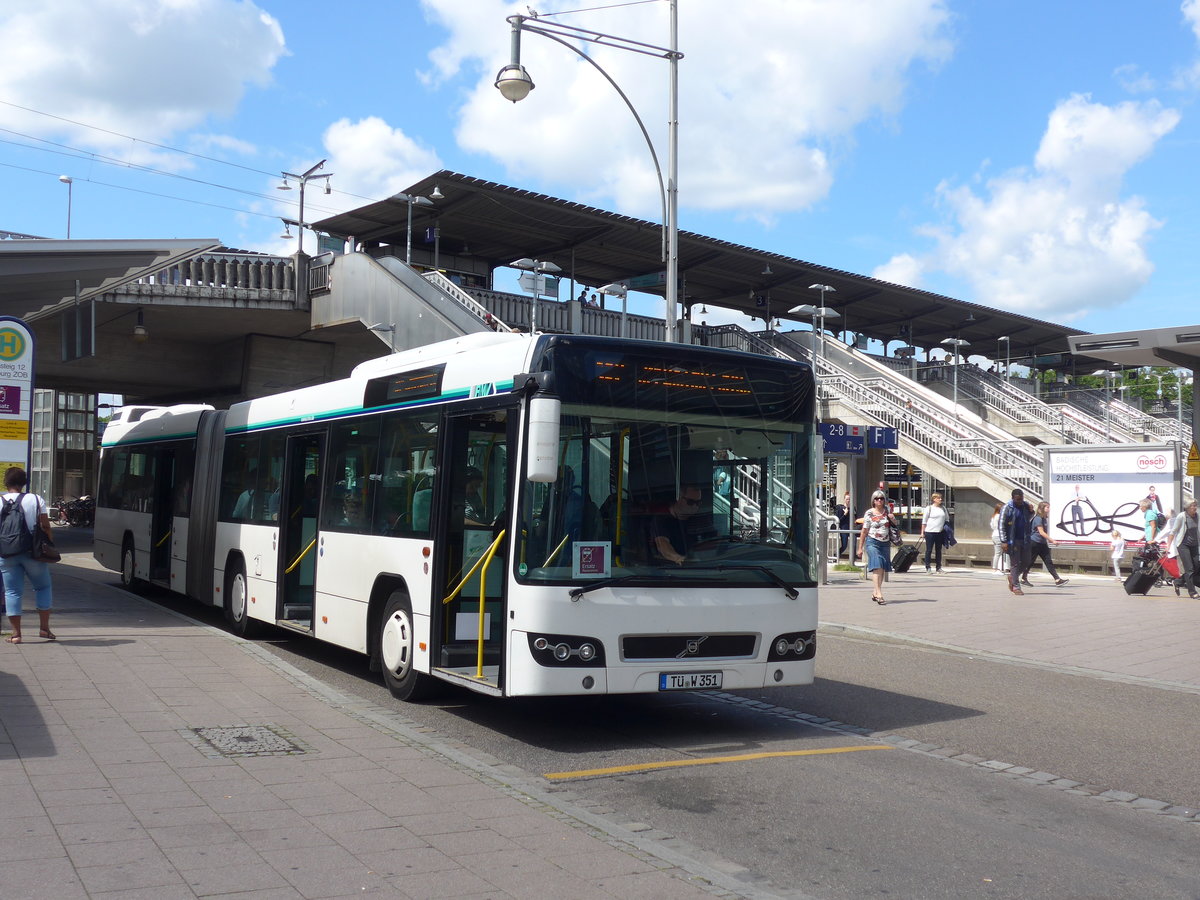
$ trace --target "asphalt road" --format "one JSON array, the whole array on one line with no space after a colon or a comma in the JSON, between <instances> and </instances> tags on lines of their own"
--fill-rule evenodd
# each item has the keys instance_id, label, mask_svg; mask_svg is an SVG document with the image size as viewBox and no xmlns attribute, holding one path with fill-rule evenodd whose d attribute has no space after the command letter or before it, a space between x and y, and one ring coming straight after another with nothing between
<instances>
[{"instance_id":1,"label":"asphalt road","mask_svg":"<svg viewBox=\"0 0 1200 900\"><path fill-rule=\"evenodd\" d=\"M1197 695L894 643L821 636L817 684L807 688L776 689L738 697L700 694L498 701L451 689L439 702L403 707L408 719L533 775L750 754L787 753L792 755L556 780L564 796L602 810L617 824L642 823L710 861L716 860L768 894L834 899L879 896L911 898L1200 898L1200 825L1136 811L1130 805L1081 796L808 723L791 712L803 712L1061 776L1071 780L1186 805L1200 803L1200 770L1195 749L1200 743L1200 699ZM280 633L260 644L336 689L382 704L394 704L358 655ZM216 612L151 591L152 598L212 624L220 620Z\"/></svg>"}]
</instances>

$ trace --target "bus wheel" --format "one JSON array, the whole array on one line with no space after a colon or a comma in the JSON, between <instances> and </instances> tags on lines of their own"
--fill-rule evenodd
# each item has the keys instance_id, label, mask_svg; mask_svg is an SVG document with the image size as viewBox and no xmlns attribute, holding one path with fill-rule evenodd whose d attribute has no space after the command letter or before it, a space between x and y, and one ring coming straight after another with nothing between
<instances>
[{"instance_id":1,"label":"bus wheel","mask_svg":"<svg viewBox=\"0 0 1200 900\"><path fill-rule=\"evenodd\" d=\"M236 635L248 638L253 636L257 629L257 622L249 616L248 609L249 602L247 581L243 564L239 561L235 561L226 569L225 599L224 610L225 618L230 630Z\"/></svg>"},{"instance_id":2,"label":"bus wheel","mask_svg":"<svg viewBox=\"0 0 1200 900\"><path fill-rule=\"evenodd\" d=\"M380 661L385 685L396 699L407 701L416 701L432 695L433 679L416 671L414 667L415 642L413 620L410 601L404 592L397 590L391 594L386 604L378 632L378 657Z\"/></svg>"},{"instance_id":3,"label":"bus wheel","mask_svg":"<svg viewBox=\"0 0 1200 900\"><path fill-rule=\"evenodd\" d=\"M135 573L136 569L136 562L134 548L132 541L126 538L122 548L121 559L120 578L122 587L128 590L136 590L138 583Z\"/></svg>"}]
</instances>

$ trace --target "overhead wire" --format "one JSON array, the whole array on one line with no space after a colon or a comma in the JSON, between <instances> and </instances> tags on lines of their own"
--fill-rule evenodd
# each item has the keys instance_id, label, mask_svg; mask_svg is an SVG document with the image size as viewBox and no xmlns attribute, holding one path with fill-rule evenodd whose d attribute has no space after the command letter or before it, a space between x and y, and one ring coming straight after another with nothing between
<instances>
[{"instance_id":1,"label":"overhead wire","mask_svg":"<svg viewBox=\"0 0 1200 900\"><path fill-rule=\"evenodd\" d=\"M172 177L202 185L230 191L274 202L287 203L287 199L192 177L106 156L102 154L1 127L2 132L72 151L75 155L0 139L0 143L7 143L38 152L58 153L72 158L99 162L103 164L133 169L166 177ZM8 101L0 99L2 105L143 145L277 179L281 173L267 171L216 157L137 137ZM100 182L93 182L120 189L126 189L141 193L258 215L266 214L182 198ZM354 199L377 203L380 198L369 197L331 187L330 192ZM317 212L334 214L341 211L310 202L309 207Z\"/></svg>"}]
</instances>

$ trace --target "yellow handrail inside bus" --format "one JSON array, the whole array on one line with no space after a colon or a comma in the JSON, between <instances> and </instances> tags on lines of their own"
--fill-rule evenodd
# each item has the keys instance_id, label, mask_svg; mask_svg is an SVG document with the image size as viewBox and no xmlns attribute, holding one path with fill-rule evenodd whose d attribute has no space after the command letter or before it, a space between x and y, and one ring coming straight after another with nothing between
<instances>
[{"instance_id":1,"label":"yellow handrail inside bus","mask_svg":"<svg viewBox=\"0 0 1200 900\"><path fill-rule=\"evenodd\" d=\"M554 562L561 551L570 538L570 533L568 532L546 560L543 564L542 568L550 566Z\"/></svg>"},{"instance_id":2,"label":"yellow handrail inside bus","mask_svg":"<svg viewBox=\"0 0 1200 900\"><path fill-rule=\"evenodd\" d=\"M315 536L310 543L286 569L284 574L289 574L300 564L303 559L313 548L317 542L317 538Z\"/></svg>"},{"instance_id":3,"label":"yellow handrail inside bus","mask_svg":"<svg viewBox=\"0 0 1200 900\"><path fill-rule=\"evenodd\" d=\"M485 635L485 608L487 571L493 558L504 535L504 531L501 531L497 538L489 548L483 559L483 565L480 576L480 589L477 650L477 667L476 678L483 679L483 666Z\"/></svg>"},{"instance_id":4,"label":"yellow handrail inside bus","mask_svg":"<svg viewBox=\"0 0 1200 900\"><path fill-rule=\"evenodd\" d=\"M164 536L155 544L155 548L160 547L167 542L167 541L171 536L173 530L168 530Z\"/></svg>"},{"instance_id":5,"label":"yellow handrail inside bus","mask_svg":"<svg viewBox=\"0 0 1200 900\"><path fill-rule=\"evenodd\" d=\"M487 550L484 555L480 557L449 595L443 599L443 605L447 605L455 599L478 569L482 566L485 560L489 560L498 547L506 532L502 530L497 536Z\"/></svg>"},{"instance_id":6,"label":"yellow handrail inside bus","mask_svg":"<svg viewBox=\"0 0 1200 900\"><path fill-rule=\"evenodd\" d=\"M622 479L625 463L625 444L632 429L624 428L618 435L618 446L616 498L616 519L614 533L614 541L617 554L614 562L616 566L621 567L623 554L621 552L623 538L624 486Z\"/></svg>"}]
</instances>

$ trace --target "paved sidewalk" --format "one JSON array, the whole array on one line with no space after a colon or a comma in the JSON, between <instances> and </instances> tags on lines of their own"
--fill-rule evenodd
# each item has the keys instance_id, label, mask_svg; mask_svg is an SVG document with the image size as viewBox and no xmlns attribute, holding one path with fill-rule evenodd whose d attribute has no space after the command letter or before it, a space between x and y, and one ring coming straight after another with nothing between
<instances>
[{"instance_id":1,"label":"paved sidewalk","mask_svg":"<svg viewBox=\"0 0 1200 900\"><path fill-rule=\"evenodd\" d=\"M1005 578L984 569L948 569L944 575L928 575L916 568L906 574L892 574L885 588L886 606L871 603L871 585L859 574L831 571L831 583L821 590L820 620L825 631L844 629L895 636L975 652L987 653L1126 679L1141 680L1188 689L1200 689L1200 601L1176 597L1173 588L1153 588L1148 596L1129 596L1111 576L1068 575L1069 584L1057 588L1040 568L1031 573L1032 588L1024 587L1024 597L1010 594Z\"/></svg>"},{"instance_id":2,"label":"paved sidewalk","mask_svg":"<svg viewBox=\"0 0 1200 900\"><path fill-rule=\"evenodd\" d=\"M331 898L369 895L405 898L670 898L755 897L761 894L725 873L685 858L664 836L615 826L520 774L443 744L402 717L403 707L382 708L340 695L252 644L184 618L108 585L116 575L89 571L83 554L54 568L56 643L38 640L35 615L24 616L26 643L0 646L0 836L0 897L16 898L145 897Z\"/></svg>"}]
</instances>

